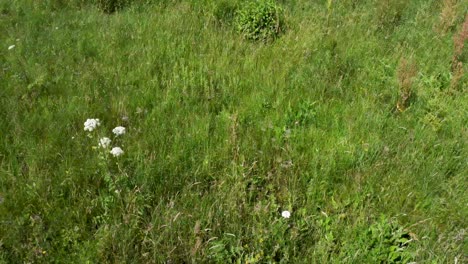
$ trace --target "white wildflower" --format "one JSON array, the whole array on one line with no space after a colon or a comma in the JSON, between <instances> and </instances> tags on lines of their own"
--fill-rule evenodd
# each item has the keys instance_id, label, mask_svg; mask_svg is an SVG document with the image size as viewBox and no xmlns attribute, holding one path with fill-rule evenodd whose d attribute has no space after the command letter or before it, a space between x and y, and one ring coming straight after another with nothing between
<instances>
[{"instance_id":1,"label":"white wildflower","mask_svg":"<svg viewBox=\"0 0 468 264\"><path fill-rule=\"evenodd\" d=\"M16 45L10 45L8 48L8 50L10 50L16 47L14 46Z\"/></svg>"},{"instance_id":2,"label":"white wildflower","mask_svg":"<svg viewBox=\"0 0 468 264\"><path fill-rule=\"evenodd\" d=\"M100 139L99 142L99 146L103 148L108 148L110 146L111 142L112 141L108 138L106 137L104 137Z\"/></svg>"},{"instance_id":3,"label":"white wildflower","mask_svg":"<svg viewBox=\"0 0 468 264\"><path fill-rule=\"evenodd\" d=\"M281 214L283 218L290 218L291 214L289 211L283 211Z\"/></svg>"},{"instance_id":4,"label":"white wildflower","mask_svg":"<svg viewBox=\"0 0 468 264\"><path fill-rule=\"evenodd\" d=\"M121 156L124 152L120 147L119 147L115 147L109 152L115 157Z\"/></svg>"},{"instance_id":5,"label":"white wildflower","mask_svg":"<svg viewBox=\"0 0 468 264\"><path fill-rule=\"evenodd\" d=\"M117 136L125 134L125 127L119 126L117 127L116 127L111 131Z\"/></svg>"},{"instance_id":6,"label":"white wildflower","mask_svg":"<svg viewBox=\"0 0 468 264\"><path fill-rule=\"evenodd\" d=\"M90 132L94 130L96 127L100 125L100 123L99 119L87 119L85 123L84 124L84 130L86 131L90 131Z\"/></svg>"}]
</instances>

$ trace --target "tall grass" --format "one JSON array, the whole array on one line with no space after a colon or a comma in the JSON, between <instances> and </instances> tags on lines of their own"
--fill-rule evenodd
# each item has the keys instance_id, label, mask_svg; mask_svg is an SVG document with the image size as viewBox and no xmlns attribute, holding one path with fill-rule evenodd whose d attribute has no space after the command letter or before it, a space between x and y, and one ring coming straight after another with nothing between
<instances>
[{"instance_id":1,"label":"tall grass","mask_svg":"<svg viewBox=\"0 0 468 264\"><path fill-rule=\"evenodd\" d=\"M466 73L466 45L459 43L468 4L458 1L456 11L446 11L453 2L429 1L276 1L284 9L287 31L270 43L252 42L237 34L231 22L239 1L135 1L108 15L92 2L14 0L0 2L0 261L8 263L188 263L329 263L466 262L467 201L467 116L466 77L455 73L452 66L454 56ZM117 159L98 146L98 138L112 135L111 129L119 125L126 127L126 134L112 140L125 151ZM87 118L100 118L101 126L91 133L82 129ZM283 210L291 211L291 218L280 217ZM397 103L404 104L404 111L394 111Z\"/></svg>"}]
</instances>

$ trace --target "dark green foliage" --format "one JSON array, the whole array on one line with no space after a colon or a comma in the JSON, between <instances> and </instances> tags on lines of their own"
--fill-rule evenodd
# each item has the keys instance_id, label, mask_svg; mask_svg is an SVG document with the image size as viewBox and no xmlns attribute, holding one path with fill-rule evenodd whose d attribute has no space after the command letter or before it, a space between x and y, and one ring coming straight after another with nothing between
<instances>
[{"instance_id":1,"label":"dark green foliage","mask_svg":"<svg viewBox=\"0 0 468 264\"><path fill-rule=\"evenodd\" d=\"M224 0L225 1L219 1L216 5L213 14L217 21L221 22L222 23L231 24L235 17L236 12L238 8L238 4L236 2Z\"/></svg>"},{"instance_id":2,"label":"dark green foliage","mask_svg":"<svg viewBox=\"0 0 468 264\"><path fill-rule=\"evenodd\" d=\"M251 32L258 41L243 41L235 30L241 12L267 13L267 22L277 18L257 6L267 6L266 1L246 3L242 0L127 0L104 10L115 15L106 15L97 6L98 0L0 0L0 257L0 263L401 263L467 263L467 159L466 134L468 94L463 92L466 85L466 40L462 23L468 4L465 0L453 5L453 16L447 16L448 30L436 30L443 8L437 1L319 0L275 1L287 12L287 33L267 46L261 41L273 39L265 26ZM112 147L120 146L126 153L117 158L98 145L100 137L112 137ZM102 125L91 133L82 129L86 118L100 118ZM119 124L127 128L127 134L113 138L112 129ZM396 101L406 108L395 114ZM283 209L291 212L291 218L282 218Z\"/></svg>"},{"instance_id":3,"label":"dark green foliage","mask_svg":"<svg viewBox=\"0 0 468 264\"><path fill-rule=\"evenodd\" d=\"M286 126L289 128L297 127L298 126L306 126L312 124L313 121L315 117L314 104L308 101L302 101L297 105L292 106L290 105L288 109L287 116Z\"/></svg>"},{"instance_id":4,"label":"dark green foliage","mask_svg":"<svg viewBox=\"0 0 468 264\"><path fill-rule=\"evenodd\" d=\"M408 232L403 230L397 223L390 221L385 217L381 216L380 220L372 225L368 230L367 234L362 239L361 243L368 246L366 249L368 253L367 256L373 263L407 263L411 258L411 254L406 249L413 240Z\"/></svg>"},{"instance_id":5,"label":"dark green foliage","mask_svg":"<svg viewBox=\"0 0 468 264\"><path fill-rule=\"evenodd\" d=\"M390 30L399 25L402 21L404 12L408 5L408 1L404 0L380 0L382 1L377 1L376 6L375 18L377 27L382 30Z\"/></svg>"},{"instance_id":6,"label":"dark green foliage","mask_svg":"<svg viewBox=\"0 0 468 264\"><path fill-rule=\"evenodd\" d=\"M258 1L250 1L243 4L236 15L235 25L238 32L242 34L246 39L255 40L261 40L263 41L275 39L283 32L285 27L284 12L282 8L272 0L260 0Z\"/></svg>"},{"instance_id":7,"label":"dark green foliage","mask_svg":"<svg viewBox=\"0 0 468 264\"><path fill-rule=\"evenodd\" d=\"M121 9L126 5L128 4L129 0L97 0L97 4L100 9L104 12L110 14L115 12Z\"/></svg>"}]
</instances>

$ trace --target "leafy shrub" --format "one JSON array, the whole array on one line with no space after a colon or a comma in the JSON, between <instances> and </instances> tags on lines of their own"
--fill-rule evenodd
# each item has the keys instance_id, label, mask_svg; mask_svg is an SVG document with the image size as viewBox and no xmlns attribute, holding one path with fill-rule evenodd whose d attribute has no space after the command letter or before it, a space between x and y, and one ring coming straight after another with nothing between
<instances>
[{"instance_id":1,"label":"leafy shrub","mask_svg":"<svg viewBox=\"0 0 468 264\"><path fill-rule=\"evenodd\" d=\"M125 6L127 4L128 0L97 0L97 4L99 8L100 9L104 12L110 14L115 12L119 10Z\"/></svg>"},{"instance_id":2,"label":"leafy shrub","mask_svg":"<svg viewBox=\"0 0 468 264\"><path fill-rule=\"evenodd\" d=\"M417 238L415 234L404 228L393 218L387 218L384 214L369 226L365 227L356 234L351 240L347 239L340 243L340 254L348 260L352 259L346 263L384 263L388 264L407 263L414 259L416 252L414 251ZM333 237L331 231L329 236Z\"/></svg>"},{"instance_id":3,"label":"leafy shrub","mask_svg":"<svg viewBox=\"0 0 468 264\"><path fill-rule=\"evenodd\" d=\"M255 40L261 40L265 41L277 38L283 31L285 26L283 9L272 0L259 0L252 2L247 2L241 5L240 9L236 13L235 25L238 32L242 34L246 39Z\"/></svg>"},{"instance_id":4,"label":"leafy shrub","mask_svg":"<svg viewBox=\"0 0 468 264\"><path fill-rule=\"evenodd\" d=\"M381 216L379 222L375 223L369 228L365 242L362 243L367 245L367 257L376 262L373 263L408 263L412 256L411 252L407 250L408 245L413 241L409 232L406 231L396 223L385 218L385 216Z\"/></svg>"}]
</instances>

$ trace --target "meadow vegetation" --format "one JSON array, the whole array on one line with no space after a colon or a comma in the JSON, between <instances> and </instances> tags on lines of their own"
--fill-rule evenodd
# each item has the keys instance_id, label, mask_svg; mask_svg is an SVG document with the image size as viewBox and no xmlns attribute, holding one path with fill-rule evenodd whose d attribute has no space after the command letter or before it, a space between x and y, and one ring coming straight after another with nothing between
<instances>
[{"instance_id":1,"label":"meadow vegetation","mask_svg":"<svg viewBox=\"0 0 468 264\"><path fill-rule=\"evenodd\" d=\"M459 0L290 0L264 0L248 2L239 0L92 0L12 0L0 2L0 263L432 263L468 263L467 125L468 1ZM290 218L281 217L284 211L290 211Z\"/></svg>"}]
</instances>

